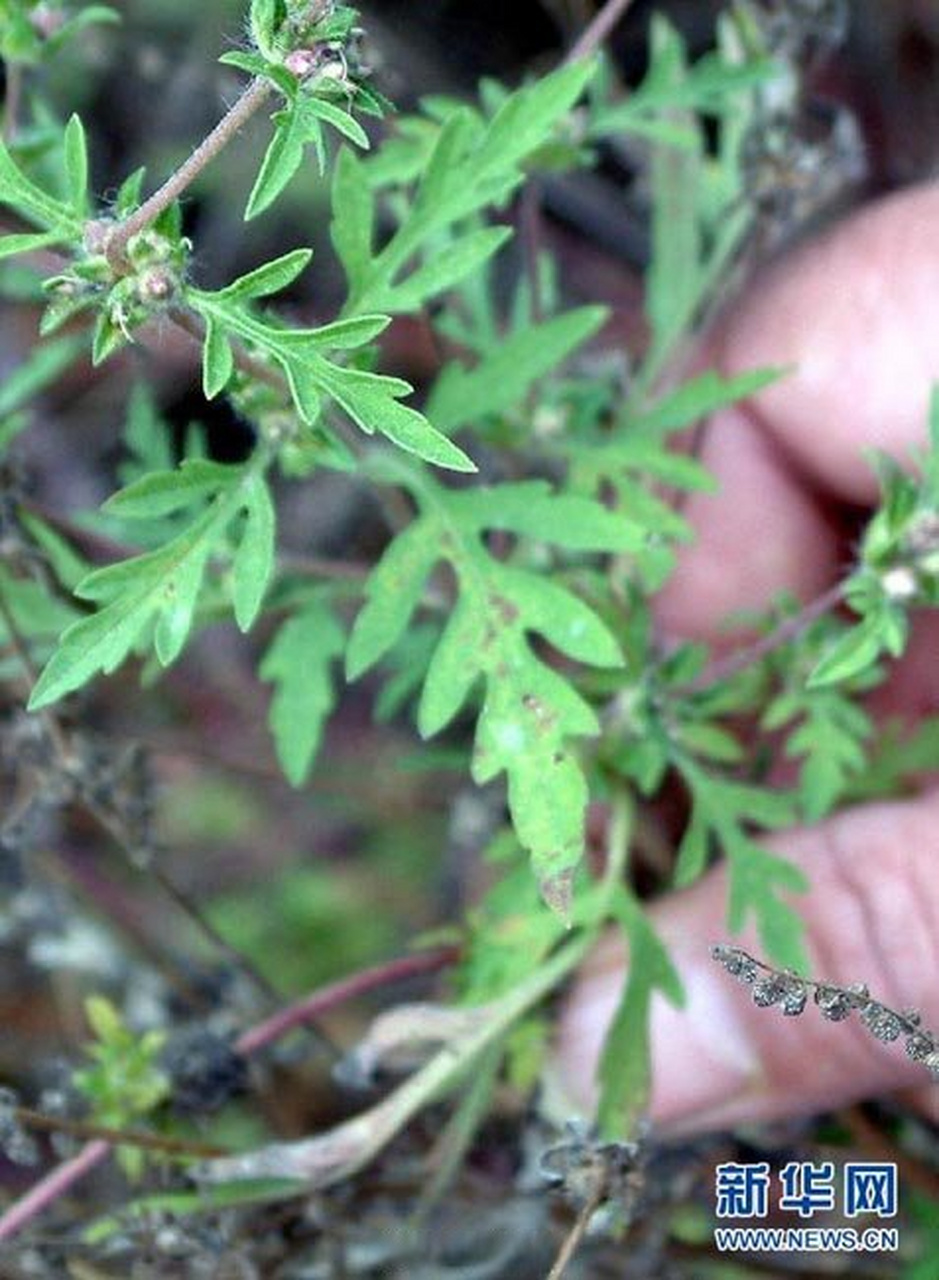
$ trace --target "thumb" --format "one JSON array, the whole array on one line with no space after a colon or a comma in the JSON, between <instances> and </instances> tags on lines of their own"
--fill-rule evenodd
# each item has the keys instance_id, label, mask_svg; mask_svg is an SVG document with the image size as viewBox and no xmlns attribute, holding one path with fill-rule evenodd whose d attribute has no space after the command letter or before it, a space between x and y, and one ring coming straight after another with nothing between
<instances>
[{"instance_id":1,"label":"thumb","mask_svg":"<svg viewBox=\"0 0 939 1280\"><path fill-rule=\"evenodd\" d=\"M748 992L710 958L710 945L726 939L726 870L721 866L689 889L670 895L653 908L653 921L683 980L688 1004L680 1011L658 1000L652 1018L653 1087L651 1117L666 1130L688 1132L813 1113L908 1085L928 1082L924 1069L904 1054L902 1043L883 1045L854 1017L837 1024L824 1020L810 1002L799 1019L753 1005ZM814 979L846 986L863 981L877 1000L896 1010L919 1008L925 1029L939 1029L939 993L935 981L939 935L939 878L936 874L939 792L915 800L863 806L765 842L805 870L812 889L795 903L806 926ZM596 1100L594 1078L603 1040L621 993L626 961L622 940L610 936L599 946L579 977L562 1011L556 1057L558 1079L568 1099L587 1112ZM759 945L744 935L740 943L759 957Z\"/></svg>"}]
</instances>

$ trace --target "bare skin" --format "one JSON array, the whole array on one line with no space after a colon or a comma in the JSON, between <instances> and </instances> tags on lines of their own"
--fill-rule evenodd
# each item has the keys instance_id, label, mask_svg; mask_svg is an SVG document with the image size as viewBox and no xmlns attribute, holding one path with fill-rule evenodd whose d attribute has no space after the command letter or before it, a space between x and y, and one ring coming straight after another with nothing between
<instances>
[{"instance_id":1,"label":"bare skin","mask_svg":"<svg viewBox=\"0 0 939 1280\"><path fill-rule=\"evenodd\" d=\"M712 358L727 373L765 365L795 366L795 372L746 405L715 417L704 445L704 460L718 475L722 491L715 497L696 497L687 510L700 535L661 600L659 620L665 634L710 638L727 611L763 605L782 588L808 601L828 587L846 567L848 551L836 539L829 513L837 504L873 504L877 485L863 454L873 447L903 458L924 442L930 387L939 376L939 185L912 189L871 206L768 271L728 320ZM797 1021L756 1007L708 956L710 943L728 939L723 870L719 869L691 888L663 899L654 909L656 925L678 964L690 1001L682 1013L659 1003L653 1021L653 1119L667 1131L699 1131L744 1121L807 1114L926 1080L897 1046L882 1046L857 1025L825 1023L810 1010ZM794 902L807 926L814 976L841 983L862 982L893 1008L918 1007L928 1027L939 1031L939 786L911 801L864 806L766 842L805 868L813 888ZM561 1022L556 1062L570 1100L589 1108L598 1050L620 989L625 959L620 941L610 938L593 955L569 998ZM924 618L895 677L879 699L878 710L915 716L939 707L939 618ZM746 934L740 941L759 955L757 939Z\"/></svg>"}]
</instances>

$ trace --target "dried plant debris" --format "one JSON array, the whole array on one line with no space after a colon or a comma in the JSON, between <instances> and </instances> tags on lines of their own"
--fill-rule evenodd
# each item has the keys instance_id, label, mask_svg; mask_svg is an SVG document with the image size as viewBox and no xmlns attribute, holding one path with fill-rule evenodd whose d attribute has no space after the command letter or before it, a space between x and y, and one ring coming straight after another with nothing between
<instances>
[{"instance_id":1,"label":"dried plant debris","mask_svg":"<svg viewBox=\"0 0 939 1280\"><path fill-rule=\"evenodd\" d=\"M568 1125L565 1139L546 1150L539 1161L540 1173L552 1190L560 1193L577 1205L591 1202L595 1205L614 1200L627 1211L634 1205L643 1183L641 1167L643 1148L640 1142L625 1143L599 1140L580 1124L572 1122Z\"/></svg>"},{"instance_id":2,"label":"dried plant debris","mask_svg":"<svg viewBox=\"0 0 939 1280\"><path fill-rule=\"evenodd\" d=\"M843 44L847 34L849 19L848 0L759 0L751 9L754 19L760 28L768 50L776 56L802 60L822 58Z\"/></svg>"},{"instance_id":3,"label":"dried plant debris","mask_svg":"<svg viewBox=\"0 0 939 1280\"><path fill-rule=\"evenodd\" d=\"M897 1012L872 997L866 985L860 982L846 987L806 979L787 969L778 970L754 958L743 949L725 944L716 944L711 947L711 956L741 982L750 987L754 1003L760 1007L778 1006L786 1016L797 1016L804 1011L810 993L823 1018L840 1023L856 1013L867 1030L880 1042L890 1043L903 1037L908 1056L925 1067L934 1079L939 1080L939 1037L921 1026L921 1015L914 1008Z\"/></svg>"}]
</instances>

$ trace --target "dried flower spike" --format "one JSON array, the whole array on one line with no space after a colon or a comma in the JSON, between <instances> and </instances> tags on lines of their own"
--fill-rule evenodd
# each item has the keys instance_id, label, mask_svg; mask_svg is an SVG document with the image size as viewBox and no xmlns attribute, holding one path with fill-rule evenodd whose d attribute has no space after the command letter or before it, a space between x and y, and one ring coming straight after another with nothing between
<instances>
[{"instance_id":1,"label":"dried flower spike","mask_svg":"<svg viewBox=\"0 0 939 1280\"><path fill-rule=\"evenodd\" d=\"M730 973L751 987L753 1001L759 1007L778 1006L786 1016L797 1016L804 1011L809 990L822 1016L832 1022L842 1022L856 1011L867 1030L882 1043L891 1043L903 1037L907 1056L925 1066L934 1078L939 1079L939 1039L927 1030L921 1029L921 1014L915 1009L894 1010L871 997L868 987L862 983L843 986L804 979L790 970L780 970L755 959L742 949L724 944L715 944L710 948L711 956Z\"/></svg>"}]
</instances>

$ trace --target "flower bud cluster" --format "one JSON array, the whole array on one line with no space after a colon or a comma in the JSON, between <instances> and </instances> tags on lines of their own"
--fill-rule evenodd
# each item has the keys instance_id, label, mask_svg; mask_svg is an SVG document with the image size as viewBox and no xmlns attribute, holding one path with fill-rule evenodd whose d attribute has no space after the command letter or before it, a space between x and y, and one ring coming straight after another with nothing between
<instances>
[{"instance_id":1,"label":"flower bud cluster","mask_svg":"<svg viewBox=\"0 0 939 1280\"><path fill-rule=\"evenodd\" d=\"M51 331L82 310L95 307L100 310L104 322L117 336L117 340L131 340L133 330L165 309L177 299L184 281L190 244L186 239L165 235L150 226L129 240L122 267L116 270L107 253L109 232L114 225L100 220L89 224L85 239L86 256L67 271L45 282L51 300L42 326L45 332Z\"/></svg>"},{"instance_id":2,"label":"flower bud cluster","mask_svg":"<svg viewBox=\"0 0 939 1280\"><path fill-rule=\"evenodd\" d=\"M790 970L777 970L755 959L741 948L717 943L711 949L711 956L742 983L750 987L754 1003L760 1007L778 1006L785 1015L796 1016L804 1010L810 993L821 1015L828 1021L841 1022L856 1012L862 1024L879 1042L890 1043L904 1037L907 1056L924 1066L935 1079L939 1079L939 1038L921 1028L921 1015L915 1010L895 1011L871 997L869 990L863 983L846 987L804 979Z\"/></svg>"},{"instance_id":3,"label":"flower bud cluster","mask_svg":"<svg viewBox=\"0 0 939 1280\"><path fill-rule=\"evenodd\" d=\"M888 566L880 572L880 586L890 600L900 603L911 601L920 596L924 590L939 580L939 512L927 509L914 514L903 532L895 555Z\"/></svg>"}]
</instances>

